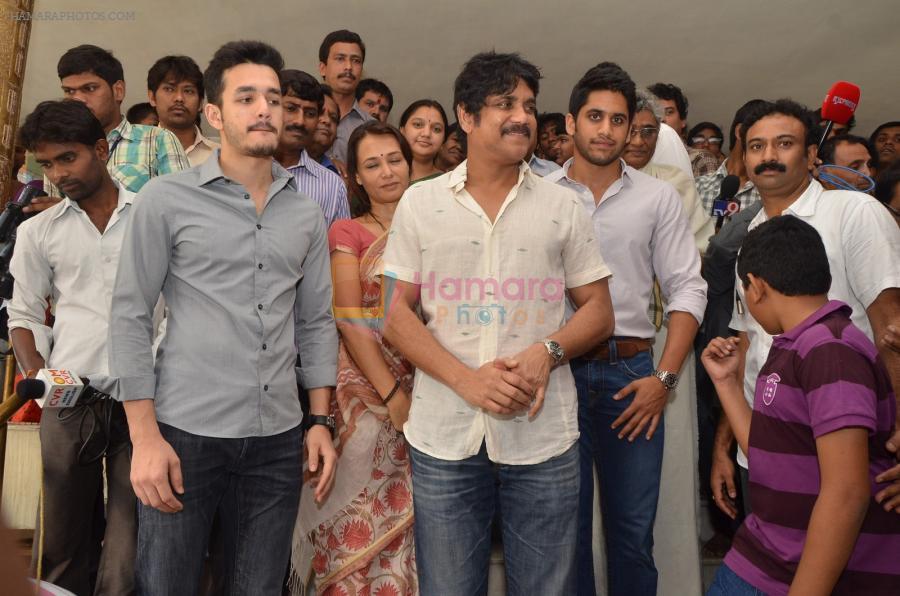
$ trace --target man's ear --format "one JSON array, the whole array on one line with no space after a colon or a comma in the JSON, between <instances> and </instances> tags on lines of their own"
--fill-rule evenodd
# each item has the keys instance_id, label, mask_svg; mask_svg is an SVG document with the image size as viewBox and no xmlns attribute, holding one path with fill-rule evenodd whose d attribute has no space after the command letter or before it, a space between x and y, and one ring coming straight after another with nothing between
<instances>
[{"instance_id":1,"label":"man's ear","mask_svg":"<svg viewBox=\"0 0 900 596\"><path fill-rule=\"evenodd\" d=\"M111 87L113 94L114 99L116 103L121 104L124 100L126 92L125 81L119 80L114 83Z\"/></svg>"},{"instance_id":2,"label":"man's ear","mask_svg":"<svg viewBox=\"0 0 900 596\"><path fill-rule=\"evenodd\" d=\"M748 301L758 304L765 300L768 296L770 289L771 289L767 282L757 277L751 273L747 273L748 282L749 282L745 288L745 295Z\"/></svg>"},{"instance_id":3,"label":"man's ear","mask_svg":"<svg viewBox=\"0 0 900 596\"><path fill-rule=\"evenodd\" d=\"M464 109L462 105L456 106L457 118L460 126L467 135L471 133L475 126L476 122L476 115L470 113Z\"/></svg>"},{"instance_id":4,"label":"man's ear","mask_svg":"<svg viewBox=\"0 0 900 596\"><path fill-rule=\"evenodd\" d=\"M324 81L326 70L326 63L324 62L319 62L318 68L320 75Z\"/></svg>"},{"instance_id":5,"label":"man's ear","mask_svg":"<svg viewBox=\"0 0 900 596\"><path fill-rule=\"evenodd\" d=\"M207 102L203 107L203 111L207 121L214 129L221 131L224 127L219 106L213 103Z\"/></svg>"},{"instance_id":6,"label":"man's ear","mask_svg":"<svg viewBox=\"0 0 900 596\"><path fill-rule=\"evenodd\" d=\"M155 92L151 90L148 89L147 93L149 102L155 109L157 106L155 98Z\"/></svg>"},{"instance_id":7,"label":"man's ear","mask_svg":"<svg viewBox=\"0 0 900 596\"><path fill-rule=\"evenodd\" d=\"M565 117L566 129L566 133L571 136L575 136L574 135L576 131L575 117L571 113L567 113Z\"/></svg>"},{"instance_id":8,"label":"man's ear","mask_svg":"<svg viewBox=\"0 0 900 596\"><path fill-rule=\"evenodd\" d=\"M818 160L818 149L817 145L813 144L807 147L807 166L809 171L812 171L816 168Z\"/></svg>"},{"instance_id":9,"label":"man's ear","mask_svg":"<svg viewBox=\"0 0 900 596\"><path fill-rule=\"evenodd\" d=\"M102 138L97 140L94 146L94 150L99 160L105 163L109 160L109 146L108 142L106 138Z\"/></svg>"}]
</instances>

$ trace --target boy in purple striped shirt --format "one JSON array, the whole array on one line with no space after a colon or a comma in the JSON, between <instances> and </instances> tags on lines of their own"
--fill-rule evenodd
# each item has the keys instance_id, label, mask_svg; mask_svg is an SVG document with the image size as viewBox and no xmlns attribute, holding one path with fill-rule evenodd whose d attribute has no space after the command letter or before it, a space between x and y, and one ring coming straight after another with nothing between
<instances>
[{"instance_id":1,"label":"boy in purple striped shirt","mask_svg":"<svg viewBox=\"0 0 900 596\"><path fill-rule=\"evenodd\" d=\"M873 496L888 484L880 476L893 465L893 456L884 447L895 425L896 405L888 374L871 339L851 323L849 306L826 298L832 281L824 245L814 227L790 215L773 218L747 234L737 264L750 313L770 335L777 335L757 381L752 414L743 394L736 338L712 340L701 358L714 383L736 438L749 458L751 513L739 530L707 596L757 594L863 594L867 596L900 594L900 517L883 509Z\"/></svg>"}]
</instances>

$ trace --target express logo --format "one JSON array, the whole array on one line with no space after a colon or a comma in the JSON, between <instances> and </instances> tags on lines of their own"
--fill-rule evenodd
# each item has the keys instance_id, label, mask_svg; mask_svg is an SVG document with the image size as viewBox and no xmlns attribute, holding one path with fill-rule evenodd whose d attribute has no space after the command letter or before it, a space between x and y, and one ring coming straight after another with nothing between
<instances>
[{"instance_id":1,"label":"express logo","mask_svg":"<svg viewBox=\"0 0 900 596\"><path fill-rule=\"evenodd\" d=\"M763 391L763 401L766 406L770 406L774 401L779 382L781 381L780 376L776 373L772 373L766 377L765 384Z\"/></svg>"}]
</instances>

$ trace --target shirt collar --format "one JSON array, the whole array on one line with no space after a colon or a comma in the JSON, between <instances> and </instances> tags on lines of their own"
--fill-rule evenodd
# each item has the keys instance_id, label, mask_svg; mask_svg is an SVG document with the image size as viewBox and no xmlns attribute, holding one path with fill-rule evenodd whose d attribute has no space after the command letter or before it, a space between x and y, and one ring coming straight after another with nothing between
<instances>
[{"instance_id":1,"label":"shirt collar","mask_svg":"<svg viewBox=\"0 0 900 596\"><path fill-rule=\"evenodd\" d=\"M113 179L113 182L118 190L118 201L116 211L120 210L127 205L132 205L136 194L126 189L124 185L120 184L117 180ZM83 209L79 206L77 202L65 196L62 202L63 207L51 218L54 220L60 218L66 211L71 210L78 212L83 212Z\"/></svg>"},{"instance_id":2,"label":"shirt collar","mask_svg":"<svg viewBox=\"0 0 900 596\"><path fill-rule=\"evenodd\" d=\"M634 182L633 176L636 170L627 164L624 160L620 158L620 162L622 167L622 174L619 180L621 180L623 186L631 186ZM571 166L574 162L574 157L567 160L562 166L563 176L570 182L581 185L581 183L569 177L569 171Z\"/></svg>"},{"instance_id":3,"label":"shirt collar","mask_svg":"<svg viewBox=\"0 0 900 596\"><path fill-rule=\"evenodd\" d=\"M449 172L446 183L448 188L452 189L454 193L458 193L463 190L467 177L467 164L468 160L466 159L455 168ZM523 185L527 188L533 188L538 177L531 169L527 163L523 160L520 165L518 178L515 187Z\"/></svg>"},{"instance_id":4,"label":"shirt collar","mask_svg":"<svg viewBox=\"0 0 900 596\"><path fill-rule=\"evenodd\" d=\"M195 139L193 143L185 150L186 153L191 151L198 146L202 144L203 145L210 149L215 149L216 145L209 139L203 135L201 129L195 125Z\"/></svg>"},{"instance_id":5,"label":"shirt collar","mask_svg":"<svg viewBox=\"0 0 900 596\"><path fill-rule=\"evenodd\" d=\"M727 164L729 158L726 158L720 165L718 169L712 174L718 179L724 179L728 175ZM754 185L752 181L748 178L747 182L739 190L737 194L743 193L753 189Z\"/></svg>"},{"instance_id":6,"label":"shirt collar","mask_svg":"<svg viewBox=\"0 0 900 596\"><path fill-rule=\"evenodd\" d=\"M808 329L829 316L834 313L840 311L849 318L853 310L850 306L843 302L838 300L830 300L802 322L790 330L776 337L774 342L781 343L796 341L798 337Z\"/></svg>"},{"instance_id":7,"label":"shirt collar","mask_svg":"<svg viewBox=\"0 0 900 596\"><path fill-rule=\"evenodd\" d=\"M219 179L226 179L226 178L220 167L219 159L221 148L216 148L207 160L200 165L198 169L199 177L198 186L203 186ZM292 190L298 190L293 175L273 159L272 166L273 184L279 184L282 179L281 188L285 185L291 186Z\"/></svg>"},{"instance_id":8,"label":"shirt collar","mask_svg":"<svg viewBox=\"0 0 900 596\"><path fill-rule=\"evenodd\" d=\"M118 138L122 138L131 139L134 131L133 126L123 117L120 123L112 130L107 135L107 140L111 143Z\"/></svg>"},{"instance_id":9,"label":"shirt collar","mask_svg":"<svg viewBox=\"0 0 900 596\"><path fill-rule=\"evenodd\" d=\"M817 180L810 178L809 186L784 212L800 217L810 217L814 215L819 201L824 191L824 189Z\"/></svg>"},{"instance_id":10,"label":"shirt collar","mask_svg":"<svg viewBox=\"0 0 900 596\"><path fill-rule=\"evenodd\" d=\"M299 158L298 163L287 168L288 172L301 168L316 177L319 177L320 172L312 164L313 161L304 148Z\"/></svg>"}]
</instances>

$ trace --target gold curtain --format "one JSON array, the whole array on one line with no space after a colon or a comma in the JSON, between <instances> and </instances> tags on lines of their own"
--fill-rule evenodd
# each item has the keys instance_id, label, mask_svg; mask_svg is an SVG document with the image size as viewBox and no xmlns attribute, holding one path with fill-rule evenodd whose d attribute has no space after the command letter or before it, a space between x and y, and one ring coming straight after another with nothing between
<instances>
[{"instance_id":1,"label":"gold curtain","mask_svg":"<svg viewBox=\"0 0 900 596\"><path fill-rule=\"evenodd\" d=\"M31 14L35 0L0 0L0 197L4 202L9 196L15 180L15 172L12 172L13 160L24 79L27 51L31 27Z\"/></svg>"}]
</instances>

